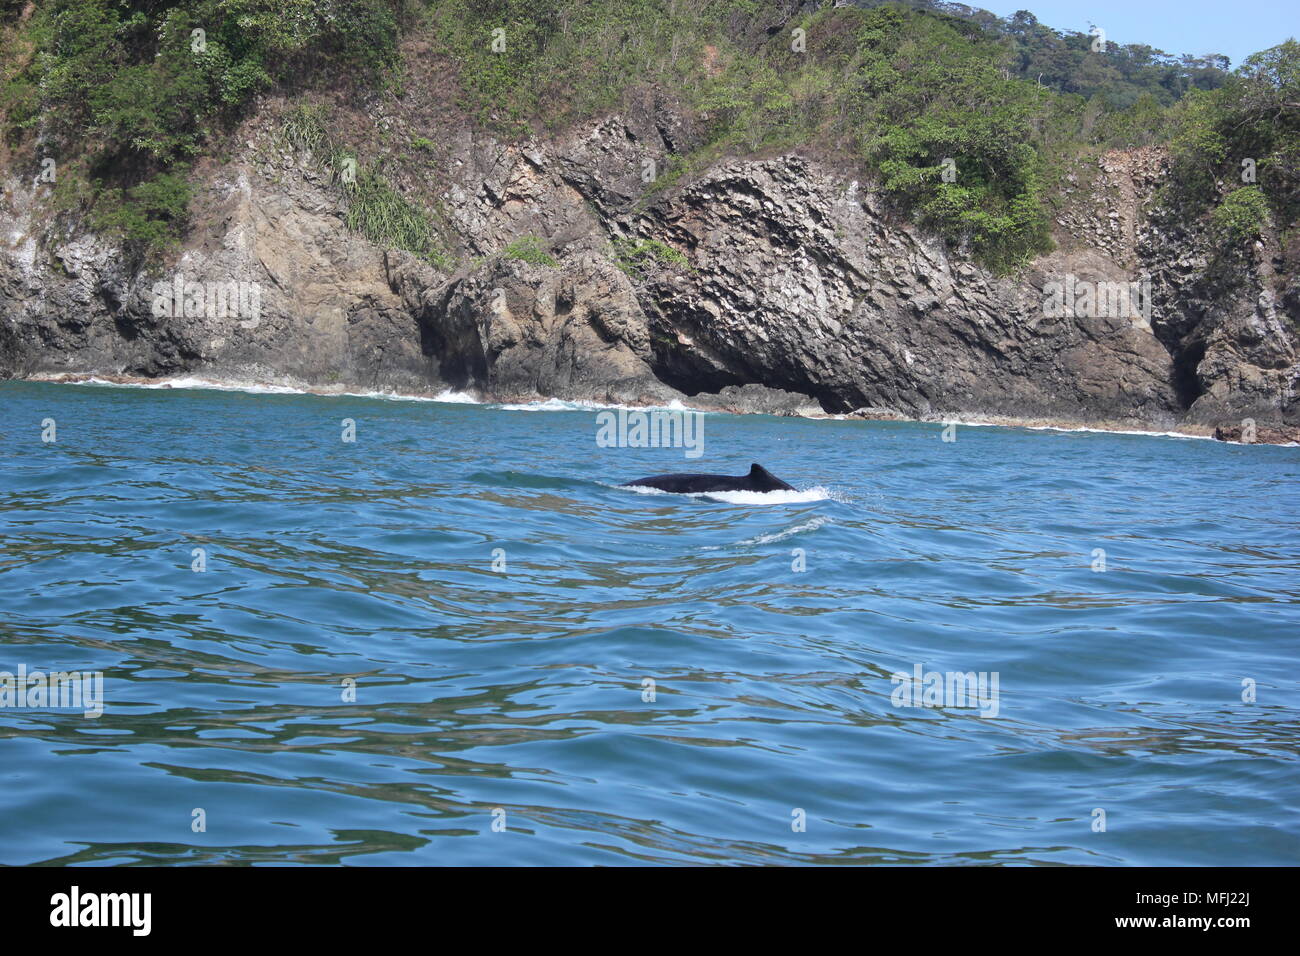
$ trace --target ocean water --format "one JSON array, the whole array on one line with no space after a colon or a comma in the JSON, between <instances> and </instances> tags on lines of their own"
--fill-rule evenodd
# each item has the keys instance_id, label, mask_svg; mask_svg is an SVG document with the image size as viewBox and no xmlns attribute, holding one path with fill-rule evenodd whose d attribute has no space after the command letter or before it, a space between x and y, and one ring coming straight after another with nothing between
<instances>
[{"instance_id":1,"label":"ocean water","mask_svg":"<svg viewBox=\"0 0 1300 956\"><path fill-rule=\"evenodd\" d=\"M1300 450L1164 437L963 426L945 443L939 425L706 415L702 458L686 460L681 449L598 448L595 410L291 395L0 382L0 670L101 674L104 712L0 706L0 863L581 864L1294 864L1300 862ZM801 493L725 500L644 494L612 486L641 475L677 470L741 473L757 460ZM945 674L982 674L984 694L962 700Z\"/></svg>"}]
</instances>

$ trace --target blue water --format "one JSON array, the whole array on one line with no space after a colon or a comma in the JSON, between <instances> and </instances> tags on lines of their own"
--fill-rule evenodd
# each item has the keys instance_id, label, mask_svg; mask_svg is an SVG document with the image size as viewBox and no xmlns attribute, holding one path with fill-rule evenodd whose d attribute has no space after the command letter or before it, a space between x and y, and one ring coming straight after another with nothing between
<instances>
[{"instance_id":1,"label":"blue water","mask_svg":"<svg viewBox=\"0 0 1300 956\"><path fill-rule=\"evenodd\" d=\"M97 720L69 710L0 709L0 864L209 862L404 864L835 863L1291 864L1300 863L1300 518L1296 512L1300 449L1141 436L963 427L946 443L938 425L707 416L704 457L685 461L680 450L597 448L595 413L333 397L0 382L0 669L102 671L106 710ZM742 472L755 460L810 494L762 505L633 493L611 484L670 469ZM998 674L997 716L958 706L895 707L892 673L926 671ZM42 420L55 419L56 442L41 442ZM356 442L341 441L343 418L356 421Z\"/></svg>"}]
</instances>

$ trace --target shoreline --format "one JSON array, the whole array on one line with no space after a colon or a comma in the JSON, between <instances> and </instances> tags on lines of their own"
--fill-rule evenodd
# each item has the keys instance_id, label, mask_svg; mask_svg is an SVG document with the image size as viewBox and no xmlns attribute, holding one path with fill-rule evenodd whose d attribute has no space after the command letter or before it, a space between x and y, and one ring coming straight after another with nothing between
<instances>
[{"instance_id":1,"label":"shoreline","mask_svg":"<svg viewBox=\"0 0 1300 956\"><path fill-rule=\"evenodd\" d=\"M570 411L624 408L658 408L714 414L750 415L771 413L692 406L690 397L666 403L601 402L589 399L567 399L518 396L488 399L477 393L444 388L435 391L355 390L355 386L302 384L210 378L194 375L153 378L108 373L42 372L9 381L154 389L231 391L252 394L307 395L492 406L507 410L530 411ZM1163 429L1136 421L1056 419L1038 416L972 415L968 413L930 414L918 418L886 409L866 408L844 413L810 413L774 416L837 421L892 421L925 424L954 424L969 427L997 427L1068 433L1102 433L1214 441L1236 445L1269 444L1284 447L1300 447L1298 442L1260 440L1245 442L1220 437L1221 429L1211 425L1179 424Z\"/></svg>"}]
</instances>

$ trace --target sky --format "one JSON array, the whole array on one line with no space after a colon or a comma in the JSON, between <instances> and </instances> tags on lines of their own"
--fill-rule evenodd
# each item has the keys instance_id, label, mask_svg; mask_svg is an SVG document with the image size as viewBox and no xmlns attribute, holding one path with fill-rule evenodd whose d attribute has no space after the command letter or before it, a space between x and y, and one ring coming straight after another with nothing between
<instances>
[{"instance_id":1,"label":"sky","mask_svg":"<svg viewBox=\"0 0 1300 956\"><path fill-rule=\"evenodd\" d=\"M1031 11L1039 22L1059 30L1071 30L1087 33L1092 23L1105 30L1108 41L1120 43L1145 43L1168 53L1202 55L1218 52L1228 56L1234 69L1250 54L1276 45L1289 37L1300 37L1300 3L1295 0L1085 0L960 0L970 6L980 7L1004 17L1022 9Z\"/></svg>"}]
</instances>

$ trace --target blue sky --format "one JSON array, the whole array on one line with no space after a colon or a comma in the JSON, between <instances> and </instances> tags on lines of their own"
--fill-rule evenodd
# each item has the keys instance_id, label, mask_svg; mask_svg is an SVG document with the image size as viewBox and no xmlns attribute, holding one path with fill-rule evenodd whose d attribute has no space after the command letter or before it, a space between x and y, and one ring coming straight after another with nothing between
<instances>
[{"instance_id":1,"label":"blue sky","mask_svg":"<svg viewBox=\"0 0 1300 956\"><path fill-rule=\"evenodd\" d=\"M1234 69L1247 56L1300 34L1300 4L1293 0L1100 0L962 0L971 6L981 7L1004 17L1024 8L1034 14L1040 22L1055 29L1088 32L1091 23L1105 29L1108 40L1120 43L1145 43L1173 54L1194 54L1221 53L1230 57Z\"/></svg>"}]
</instances>

